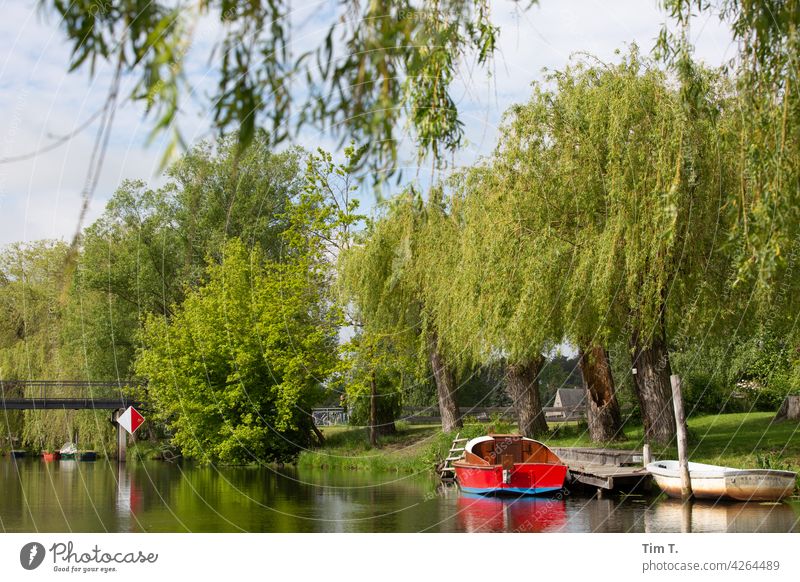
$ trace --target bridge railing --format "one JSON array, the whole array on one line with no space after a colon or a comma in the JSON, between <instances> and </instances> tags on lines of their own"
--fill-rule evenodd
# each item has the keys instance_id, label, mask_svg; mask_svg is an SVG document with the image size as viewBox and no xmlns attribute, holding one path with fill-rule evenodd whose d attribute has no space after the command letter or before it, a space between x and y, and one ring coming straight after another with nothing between
<instances>
[{"instance_id":1,"label":"bridge railing","mask_svg":"<svg viewBox=\"0 0 800 582\"><path fill-rule=\"evenodd\" d=\"M123 398L131 400L144 401L146 397L146 384L141 382L127 381L91 381L69 380L0 380L0 388L5 399L58 399L62 400L109 399Z\"/></svg>"}]
</instances>

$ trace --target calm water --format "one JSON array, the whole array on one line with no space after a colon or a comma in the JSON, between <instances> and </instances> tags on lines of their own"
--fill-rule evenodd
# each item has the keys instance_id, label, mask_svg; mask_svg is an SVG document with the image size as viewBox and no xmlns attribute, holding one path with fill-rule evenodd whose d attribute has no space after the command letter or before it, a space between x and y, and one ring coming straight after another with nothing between
<instances>
[{"instance_id":1,"label":"calm water","mask_svg":"<svg viewBox=\"0 0 800 582\"><path fill-rule=\"evenodd\" d=\"M120 468L103 460L92 463L69 461L47 463L34 459L0 459L0 532L134 532L143 531L166 532L188 531L199 532L239 531L260 532L476 532L501 531L552 532L678 532L690 528L696 532L800 532L800 503L694 504L688 512L678 502L639 496L603 499L566 495L563 499L487 498L461 495L456 488L437 488L437 481L421 477L386 475L378 477L361 472L286 470L279 473L263 468L220 468L158 462L136 463Z\"/></svg>"}]
</instances>

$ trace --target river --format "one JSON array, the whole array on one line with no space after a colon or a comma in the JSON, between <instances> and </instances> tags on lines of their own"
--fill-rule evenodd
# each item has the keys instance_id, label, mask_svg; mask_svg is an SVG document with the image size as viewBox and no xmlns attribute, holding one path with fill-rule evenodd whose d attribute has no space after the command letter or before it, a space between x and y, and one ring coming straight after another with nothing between
<instances>
[{"instance_id":1,"label":"river","mask_svg":"<svg viewBox=\"0 0 800 582\"><path fill-rule=\"evenodd\" d=\"M440 487L435 479L422 476L310 470L200 466L188 463L139 462L121 466L101 459L95 462L60 461L47 464L38 459L0 459L0 531L13 532L505 532L800 532L800 502L774 504L752 503L694 503L688 508L673 500L638 495L618 496L605 499L568 494L558 498L486 498L463 495L454 487Z\"/></svg>"}]
</instances>

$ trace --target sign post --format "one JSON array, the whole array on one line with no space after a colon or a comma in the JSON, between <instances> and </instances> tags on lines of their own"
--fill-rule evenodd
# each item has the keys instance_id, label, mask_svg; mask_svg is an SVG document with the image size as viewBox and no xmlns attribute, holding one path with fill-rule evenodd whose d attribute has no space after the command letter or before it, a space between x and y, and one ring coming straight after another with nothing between
<instances>
[{"instance_id":1,"label":"sign post","mask_svg":"<svg viewBox=\"0 0 800 582\"><path fill-rule=\"evenodd\" d=\"M115 421L117 425L117 442L118 462L126 462L127 434L134 434L139 427L144 423L144 418L134 407L130 406L122 412L115 410Z\"/></svg>"}]
</instances>

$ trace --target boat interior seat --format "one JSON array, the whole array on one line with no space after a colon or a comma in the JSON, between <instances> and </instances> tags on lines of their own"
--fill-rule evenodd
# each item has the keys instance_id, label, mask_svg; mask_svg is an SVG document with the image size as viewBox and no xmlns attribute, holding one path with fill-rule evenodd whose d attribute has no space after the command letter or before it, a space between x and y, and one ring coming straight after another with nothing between
<instances>
[{"instance_id":1,"label":"boat interior seat","mask_svg":"<svg viewBox=\"0 0 800 582\"><path fill-rule=\"evenodd\" d=\"M514 463L560 463L559 459L547 448L535 442L517 440L513 441L498 439L499 440L479 443L475 446L473 453L486 462L492 465L500 464L500 459L511 456Z\"/></svg>"}]
</instances>

